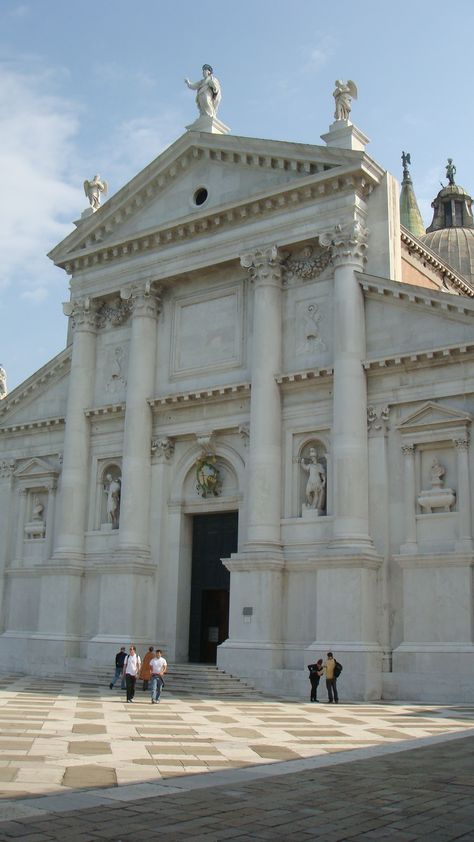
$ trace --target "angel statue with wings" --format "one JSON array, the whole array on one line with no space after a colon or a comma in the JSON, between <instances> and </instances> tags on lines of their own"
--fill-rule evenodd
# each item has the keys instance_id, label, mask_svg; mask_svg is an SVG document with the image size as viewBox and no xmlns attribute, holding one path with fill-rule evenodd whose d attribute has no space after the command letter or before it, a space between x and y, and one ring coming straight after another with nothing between
<instances>
[{"instance_id":1,"label":"angel statue with wings","mask_svg":"<svg viewBox=\"0 0 474 842\"><path fill-rule=\"evenodd\" d=\"M346 84L341 80L336 80L335 84L336 86L333 94L335 101L335 120L348 120L351 109L351 103L352 99L357 99L358 94L356 85L352 80L348 80Z\"/></svg>"},{"instance_id":2,"label":"angel statue with wings","mask_svg":"<svg viewBox=\"0 0 474 842\"><path fill-rule=\"evenodd\" d=\"M97 211L100 206L101 193L107 196L108 189L108 185L105 180L101 179L100 175L96 174L92 180L84 180L84 192L90 203L93 212Z\"/></svg>"}]
</instances>

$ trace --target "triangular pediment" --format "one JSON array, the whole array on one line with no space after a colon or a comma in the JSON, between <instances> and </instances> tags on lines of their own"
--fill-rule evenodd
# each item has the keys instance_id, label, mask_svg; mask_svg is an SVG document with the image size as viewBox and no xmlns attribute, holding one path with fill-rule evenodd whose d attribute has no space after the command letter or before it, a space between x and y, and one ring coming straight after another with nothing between
<instances>
[{"instance_id":1,"label":"triangular pediment","mask_svg":"<svg viewBox=\"0 0 474 842\"><path fill-rule=\"evenodd\" d=\"M293 189L301 190L316 182L318 186L318 196L324 197L324 183L340 174L342 179L361 171L362 161L366 161L365 178L369 172L376 184L382 172L364 153L318 146L240 137L187 132L112 197L96 212L77 223L77 229L50 252L49 256L56 264L65 266L108 249L107 260L124 256L143 246L132 241L145 238L147 245L162 245L184 237L197 235L231 222L236 224L247 218L253 209L261 215L272 210L272 196L284 208L286 200L283 195ZM315 198L310 190L308 198Z\"/></svg>"},{"instance_id":2,"label":"triangular pediment","mask_svg":"<svg viewBox=\"0 0 474 842\"><path fill-rule=\"evenodd\" d=\"M361 274L358 278L364 292L365 302L367 346L367 356L368 360L400 356L422 352L430 353L436 349L472 344L474 321L474 301L466 296L434 291L421 287L394 281L388 281Z\"/></svg>"},{"instance_id":3,"label":"triangular pediment","mask_svg":"<svg viewBox=\"0 0 474 842\"><path fill-rule=\"evenodd\" d=\"M40 479L48 477L57 477L59 473L56 467L55 467L43 458L33 457L23 464L15 471L14 475L16 479Z\"/></svg>"},{"instance_id":4,"label":"triangular pediment","mask_svg":"<svg viewBox=\"0 0 474 842\"><path fill-rule=\"evenodd\" d=\"M435 402L430 401L425 404L414 412L409 414L402 422L398 428L401 432L411 433L427 429L451 427L456 426L464 427L471 423L472 417L469 413L463 412L453 408L443 406Z\"/></svg>"},{"instance_id":5,"label":"triangular pediment","mask_svg":"<svg viewBox=\"0 0 474 842\"><path fill-rule=\"evenodd\" d=\"M71 349L70 345L12 391L0 402L0 430L16 428L21 429L31 428L38 425L45 426L48 419L54 424L65 414L67 398L67 379L70 371Z\"/></svg>"}]
</instances>

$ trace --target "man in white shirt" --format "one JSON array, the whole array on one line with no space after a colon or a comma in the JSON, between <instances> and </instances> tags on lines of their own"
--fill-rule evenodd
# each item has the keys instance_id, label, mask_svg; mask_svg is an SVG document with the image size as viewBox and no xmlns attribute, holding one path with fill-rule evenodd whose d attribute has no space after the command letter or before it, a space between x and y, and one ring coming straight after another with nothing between
<instances>
[{"instance_id":1,"label":"man in white shirt","mask_svg":"<svg viewBox=\"0 0 474 842\"><path fill-rule=\"evenodd\" d=\"M159 703L161 691L164 685L163 677L167 670L167 661L162 657L161 650L157 648L155 656L150 662L151 676L151 704Z\"/></svg>"},{"instance_id":2,"label":"man in white shirt","mask_svg":"<svg viewBox=\"0 0 474 842\"><path fill-rule=\"evenodd\" d=\"M126 684L127 703L133 702L135 691L136 680L141 668L141 660L136 651L136 646L130 645L129 654L124 663L124 673Z\"/></svg>"}]
</instances>

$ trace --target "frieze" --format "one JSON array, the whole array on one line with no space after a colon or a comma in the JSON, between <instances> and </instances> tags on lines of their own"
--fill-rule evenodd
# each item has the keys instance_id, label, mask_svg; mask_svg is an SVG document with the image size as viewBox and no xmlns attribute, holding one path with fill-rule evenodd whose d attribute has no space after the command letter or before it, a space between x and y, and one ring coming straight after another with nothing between
<instances>
[{"instance_id":1,"label":"frieze","mask_svg":"<svg viewBox=\"0 0 474 842\"><path fill-rule=\"evenodd\" d=\"M0 478L7 479L12 477L15 469L15 460L2 460L0 463Z\"/></svg>"},{"instance_id":2,"label":"frieze","mask_svg":"<svg viewBox=\"0 0 474 842\"><path fill-rule=\"evenodd\" d=\"M368 431L384 431L388 429L390 411L388 405L378 409L372 405L367 406L367 425Z\"/></svg>"}]
</instances>

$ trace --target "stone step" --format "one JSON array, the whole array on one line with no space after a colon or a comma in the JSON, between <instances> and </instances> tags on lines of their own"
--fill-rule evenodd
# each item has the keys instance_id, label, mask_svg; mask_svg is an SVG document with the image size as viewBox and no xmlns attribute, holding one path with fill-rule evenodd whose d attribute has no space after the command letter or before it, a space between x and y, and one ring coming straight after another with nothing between
<instances>
[{"instance_id":1,"label":"stone step","mask_svg":"<svg viewBox=\"0 0 474 842\"><path fill-rule=\"evenodd\" d=\"M218 669L215 665L201 664L177 664L169 663L165 682L167 691L173 694L184 695L230 697L246 697L250 695L261 696L260 692L247 682ZM101 665L88 665L83 668L77 667L70 679L87 684L108 685L113 675L113 667ZM50 672L49 677L54 678L60 677ZM140 679L136 687L140 688L141 684ZM60 676L66 680L69 676Z\"/></svg>"}]
</instances>

